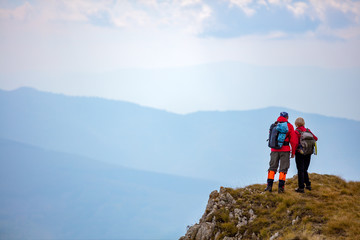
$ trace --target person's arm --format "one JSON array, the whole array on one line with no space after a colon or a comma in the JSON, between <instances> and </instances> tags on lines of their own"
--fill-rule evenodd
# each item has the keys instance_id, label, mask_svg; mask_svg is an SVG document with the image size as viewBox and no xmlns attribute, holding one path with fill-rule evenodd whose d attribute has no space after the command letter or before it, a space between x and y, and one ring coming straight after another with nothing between
<instances>
[{"instance_id":1,"label":"person's arm","mask_svg":"<svg viewBox=\"0 0 360 240\"><path fill-rule=\"evenodd\" d=\"M300 140L300 138L301 134L296 130L294 130L296 141L295 152L298 147Z\"/></svg>"},{"instance_id":2,"label":"person's arm","mask_svg":"<svg viewBox=\"0 0 360 240\"><path fill-rule=\"evenodd\" d=\"M313 133L312 133L310 129L309 130L310 132L313 136L316 142L318 139Z\"/></svg>"},{"instance_id":3,"label":"person's arm","mask_svg":"<svg viewBox=\"0 0 360 240\"><path fill-rule=\"evenodd\" d=\"M290 137L291 153L291 157L292 159L295 155L296 150L298 145L298 134L297 136L296 132L292 126L289 128L290 132L289 130Z\"/></svg>"}]
</instances>

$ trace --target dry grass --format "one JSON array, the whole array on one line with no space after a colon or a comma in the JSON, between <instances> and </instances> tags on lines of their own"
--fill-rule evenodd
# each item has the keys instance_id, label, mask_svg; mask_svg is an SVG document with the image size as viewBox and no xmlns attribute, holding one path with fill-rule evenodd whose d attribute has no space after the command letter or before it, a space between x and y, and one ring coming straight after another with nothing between
<instances>
[{"instance_id":1,"label":"dry grass","mask_svg":"<svg viewBox=\"0 0 360 240\"><path fill-rule=\"evenodd\" d=\"M301 194L294 191L297 186L297 180L296 176L286 182L285 194L278 194L276 184L274 184L274 193L263 192L265 185L256 184L243 188L235 189L227 188L226 191L230 193L236 201L236 204L229 209L220 209L217 215L218 222L217 227L225 233L221 236L235 236L236 222L225 215L235 208L240 208L246 211L252 208L257 216L252 223L242 227L239 232L245 235L245 239L252 239L251 233L254 233L262 239L268 239L277 232L281 235L276 239L297 239L301 240L336 239L360 239L360 182L347 182L338 177L330 175L322 175L314 173L310 175L313 190Z\"/></svg>"}]
</instances>

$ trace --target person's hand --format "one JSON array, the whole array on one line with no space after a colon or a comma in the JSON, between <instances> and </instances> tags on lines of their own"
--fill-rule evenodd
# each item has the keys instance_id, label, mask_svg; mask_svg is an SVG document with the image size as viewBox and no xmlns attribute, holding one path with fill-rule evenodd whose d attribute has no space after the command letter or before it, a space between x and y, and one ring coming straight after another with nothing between
<instances>
[{"instance_id":1,"label":"person's hand","mask_svg":"<svg viewBox=\"0 0 360 240\"><path fill-rule=\"evenodd\" d=\"M292 153L291 156L291 158L294 158L295 156L296 155Z\"/></svg>"}]
</instances>

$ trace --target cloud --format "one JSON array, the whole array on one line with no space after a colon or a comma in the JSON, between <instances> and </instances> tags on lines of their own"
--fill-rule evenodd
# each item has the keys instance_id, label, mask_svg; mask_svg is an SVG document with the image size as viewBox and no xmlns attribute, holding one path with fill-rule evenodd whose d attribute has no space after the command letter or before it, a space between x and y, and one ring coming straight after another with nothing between
<instances>
[{"instance_id":1,"label":"cloud","mask_svg":"<svg viewBox=\"0 0 360 240\"><path fill-rule=\"evenodd\" d=\"M198 4L202 2L201 0L182 0L180 3L181 6L189 6Z\"/></svg>"},{"instance_id":2,"label":"cloud","mask_svg":"<svg viewBox=\"0 0 360 240\"><path fill-rule=\"evenodd\" d=\"M280 8L285 8L289 10L295 16L305 15L310 16L315 19L319 19L324 22L326 22L326 20L329 16L329 11L334 10L340 11L344 14L352 14L352 21L359 23L360 21L360 2L355 0L302 0L298 1L290 0L227 0L230 7L235 6L239 8L245 12L249 16L253 15L257 11L255 10L265 6L267 10L274 10L275 7Z\"/></svg>"},{"instance_id":3,"label":"cloud","mask_svg":"<svg viewBox=\"0 0 360 240\"><path fill-rule=\"evenodd\" d=\"M304 2L296 2L292 4L288 4L287 7L293 14L297 17L301 16L305 14L307 9L308 9L308 4Z\"/></svg>"},{"instance_id":4,"label":"cloud","mask_svg":"<svg viewBox=\"0 0 360 240\"><path fill-rule=\"evenodd\" d=\"M308 13L311 17L320 19L324 23L328 22L328 21L331 16L332 15L328 12L334 11L338 11L342 13L343 14L350 14L348 15L349 19L349 23L350 22L354 24L359 24L360 22L360 1L342 0L309 0L311 7L312 11Z\"/></svg>"},{"instance_id":5,"label":"cloud","mask_svg":"<svg viewBox=\"0 0 360 240\"><path fill-rule=\"evenodd\" d=\"M215 62L238 61L254 64L269 65L312 65L328 67L340 66L345 67L359 66L360 47L360 28L358 20L359 2L344 0L344 2L326 0L318 1L313 0L309 1L274 0L220 1L214 2L198 0L181 0L167 1L145 0L98 1L40 0L39 1L23 2L16 6L0 9L0 34L8 36L0 39L0 71L11 71L35 69L39 71L46 69L60 71L110 71L114 69L130 67L150 68L194 65ZM335 20L334 13L344 17L345 23L339 27L332 25ZM257 11L252 15L247 15L239 6L248 7Z\"/></svg>"},{"instance_id":6,"label":"cloud","mask_svg":"<svg viewBox=\"0 0 360 240\"><path fill-rule=\"evenodd\" d=\"M228 0L230 4L230 6L235 6L241 9L247 16L251 16L255 14L256 10L250 7L250 6L253 2L253 0Z\"/></svg>"},{"instance_id":7,"label":"cloud","mask_svg":"<svg viewBox=\"0 0 360 240\"><path fill-rule=\"evenodd\" d=\"M163 31L176 31L197 36L208 36L217 37L221 36L236 37L246 34L256 33L265 35L272 32L291 32L307 34L311 31L323 39L325 33L331 37L347 39L351 36L355 36L354 30L360 23L360 1L350 0L227 0L216 2L201 0L177 0L171 1L149 0L106 0L102 1L88 0L40 0L32 2L24 1L14 8L0 8L0 19L7 21L22 21L28 24L32 22L43 23L75 23L106 26L121 29L157 29ZM353 34L340 34L347 28L352 29Z\"/></svg>"},{"instance_id":8,"label":"cloud","mask_svg":"<svg viewBox=\"0 0 360 240\"><path fill-rule=\"evenodd\" d=\"M36 2L32 4L26 2L14 9L0 9L0 18L7 20L15 19L20 21L25 20L25 16L32 15L26 19L27 23L32 22L41 22L45 23L61 21L65 23L81 23L98 25L99 21L103 26L105 22L109 27L134 29L135 28L153 28L164 29L168 28L186 32L193 34L200 34L204 29L205 21L212 17L212 8L201 0L183 0L167 1L145 0L120 0L114 1L110 0L100 1L76 0L78 1L66 0L50 0Z\"/></svg>"},{"instance_id":9,"label":"cloud","mask_svg":"<svg viewBox=\"0 0 360 240\"><path fill-rule=\"evenodd\" d=\"M29 16L33 10L33 8L30 3L26 2L24 4L19 6L14 9L0 9L0 19L13 19L18 21L22 21L28 18Z\"/></svg>"},{"instance_id":10,"label":"cloud","mask_svg":"<svg viewBox=\"0 0 360 240\"><path fill-rule=\"evenodd\" d=\"M339 0L304 1L282 0L215 1L195 0L175 0L171 1L149 0L90 1L86 0L36 0L9 6L0 3L0 81L10 87L19 86L42 86L49 89L72 89L75 94L88 86L94 95L103 87L103 97L113 90L114 98L120 94L131 94L126 87L113 87L118 83L125 80L137 87L151 85L147 72L142 70L165 72L162 77L164 84L172 89L159 104L167 104L167 99L179 92L172 84L175 80L184 86L184 94L195 81L206 82L215 77L221 87L224 81L229 81L226 74L232 74L234 81L242 81L241 73L251 66L261 66L268 71L278 70L280 74L273 74L275 82L281 75L282 69L289 67L309 66L308 71L301 71L306 79L317 80L318 76L311 71L312 66L319 67L326 72L330 69L355 68L354 79L358 79L360 66L360 48L359 1ZM205 74L210 69L218 69L221 63L240 63L245 67L236 75L225 69L215 74ZM237 92L242 86L230 86L219 99L236 103L240 102L227 97L228 90L235 89L234 96L242 96ZM190 75L180 75L176 69L203 65L199 71L192 70ZM140 84L135 84L129 69L137 74ZM209 93L209 99L213 99L213 92L218 92L219 87L213 87ZM192 107L195 98L201 95L195 95L186 99ZM253 82L253 72L247 72L248 81ZM290 77L294 72L290 71L286 81L296 81ZM179 106L183 104L183 95L179 94ZM93 83L89 85L90 76L97 76ZM213 104L204 100L204 109ZM265 74L260 80L265 82L269 80ZM113 84L106 84L110 77ZM158 79L155 75L154 79L158 84Z\"/></svg>"}]
</instances>

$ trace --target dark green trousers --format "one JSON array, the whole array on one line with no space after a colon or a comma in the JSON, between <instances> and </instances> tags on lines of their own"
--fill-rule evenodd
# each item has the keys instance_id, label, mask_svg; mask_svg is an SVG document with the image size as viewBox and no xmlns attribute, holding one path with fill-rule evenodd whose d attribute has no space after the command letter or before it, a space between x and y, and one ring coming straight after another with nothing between
<instances>
[{"instance_id":1,"label":"dark green trousers","mask_svg":"<svg viewBox=\"0 0 360 240\"><path fill-rule=\"evenodd\" d=\"M279 172L282 172L286 174L290 166L290 152L271 152L270 155L269 169L267 170L277 172L277 171L279 167Z\"/></svg>"}]
</instances>

